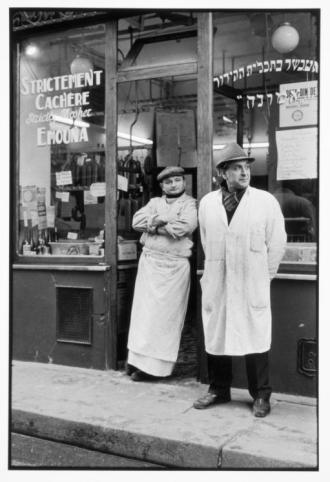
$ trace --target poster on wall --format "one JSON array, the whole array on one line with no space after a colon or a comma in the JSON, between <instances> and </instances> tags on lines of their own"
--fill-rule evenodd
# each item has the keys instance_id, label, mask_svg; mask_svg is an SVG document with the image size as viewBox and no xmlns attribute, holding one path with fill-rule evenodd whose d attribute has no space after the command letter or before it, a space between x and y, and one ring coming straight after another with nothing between
<instances>
[{"instance_id":1,"label":"poster on wall","mask_svg":"<svg viewBox=\"0 0 330 482\"><path fill-rule=\"evenodd\" d=\"M156 119L157 155L157 163L158 167L165 167L171 165L179 165L183 167L197 167L196 136L195 116L194 111L189 110L177 112L156 112Z\"/></svg>"},{"instance_id":2,"label":"poster on wall","mask_svg":"<svg viewBox=\"0 0 330 482\"><path fill-rule=\"evenodd\" d=\"M313 128L305 128L276 131L276 142L278 155L277 170L277 180L310 179L317 177L317 127Z\"/></svg>"},{"instance_id":3,"label":"poster on wall","mask_svg":"<svg viewBox=\"0 0 330 482\"><path fill-rule=\"evenodd\" d=\"M279 104L279 127L289 127L298 126L317 125L318 119L318 81L308 81L303 82L284 84L280 85L280 98L285 100Z\"/></svg>"}]
</instances>

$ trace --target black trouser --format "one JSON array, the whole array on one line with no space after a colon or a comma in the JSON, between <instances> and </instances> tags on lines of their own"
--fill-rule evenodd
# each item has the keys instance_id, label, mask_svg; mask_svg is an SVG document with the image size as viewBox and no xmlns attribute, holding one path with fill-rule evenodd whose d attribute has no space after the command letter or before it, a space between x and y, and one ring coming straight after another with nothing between
<instances>
[{"instance_id":1,"label":"black trouser","mask_svg":"<svg viewBox=\"0 0 330 482\"><path fill-rule=\"evenodd\" d=\"M253 399L258 398L269 400L272 390L269 384L269 362L268 357L269 351L262 353L258 353L245 355L245 359L248 383L248 390ZM232 381L232 357L224 355L219 356L207 354L209 381L210 385L209 390L210 392L220 394L226 396L230 394L230 389Z\"/></svg>"}]
</instances>

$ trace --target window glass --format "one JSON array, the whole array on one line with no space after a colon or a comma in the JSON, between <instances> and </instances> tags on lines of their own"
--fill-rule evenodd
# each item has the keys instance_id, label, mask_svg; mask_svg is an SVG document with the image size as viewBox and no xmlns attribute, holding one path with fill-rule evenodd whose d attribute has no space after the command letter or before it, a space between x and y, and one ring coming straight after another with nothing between
<instances>
[{"instance_id":1,"label":"window glass","mask_svg":"<svg viewBox=\"0 0 330 482\"><path fill-rule=\"evenodd\" d=\"M79 256L102 256L104 228L105 167L104 90L105 82L104 59L104 26L94 26L83 29L28 39L20 44L19 69L19 103L20 115L19 138L19 161L20 209L18 251L22 255Z\"/></svg>"},{"instance_id":2,"label":"window glass","mask_svg":"<svg viewBox=\"0 0 330 482\"><path fill-rule=\"evenodd\" d=\"M285 219L288 242L306 246L315 243L317 237L318 151L317 147L318 125L318 76L319 72L318 53L318 13L314 11L266 11L215 12L214 17L214 112L217 121L221 121L223 126L215 125L216 143L221 145L235 140L235 124L230 122L231 115L225 102L220 109L215 106L219 95L225 96L237 106L240 102L241 109L237 109L237 120L238 141L255 161L252 165L251 185L272 192L279 202ZM309 254L305 251L301 256L305 259L289 259L293 261L315 261L315 246ZM233 105L231 111L235 122L235 109ZM227 123L222 122L226 116Z\"/></svg>"},{"instance_id":3,"label":"window glass","mask_svg":"<svg viewBox=\"0 0 330 482\"><path fill-rule=\"evenodd\" d=\"M137 258L137 250L140 246L137 240L141 237L141 233L133 229L132 220L135 212L147 204L151 198L163 195L156 175L167 166L180 165L185 169L186 193L196 197L197 151L196 128L197 88L195 76L173 76L167 77L119 83L118 88L118 137L117 141L118 149L118 216L117 220L118 236L118 261L130 261Z\"/></svg>"},{"instance_id":4,"label":"window glass","mask_svg":"<svg viewBox=\"0 0 330 482\"><path fill-rule=\"evenodd\" d=\"M175 64L179 62L197 61L197 18L196 13L187 11L179 12L170 12L160 11L143 15L124 18L119 21L118 39L119 53L118 59L119 69L124 69L128 67L143 67L168 64Z\"/></svg>"}]
</instances>

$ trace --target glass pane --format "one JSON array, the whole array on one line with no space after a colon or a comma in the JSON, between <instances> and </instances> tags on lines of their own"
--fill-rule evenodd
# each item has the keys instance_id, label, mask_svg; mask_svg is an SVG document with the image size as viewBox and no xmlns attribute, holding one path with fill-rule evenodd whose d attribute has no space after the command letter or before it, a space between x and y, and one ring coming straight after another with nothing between
<instances>
[{"instance_id":1,"label":"glass pane","mask_svg":"<svg viewBox=\"0 0 330 482\"><path fill-rule=\"evenodd\" d=\"M103 247L104 220L105 170L104 88L105 84L104 57L104 26L94 26L87 28L33 38L21 43L19 76L20 87L19 175L20 195L19 253L27 255L101 256Z\"/></svg>"},{"instance_id":2,"label":"glass pane","mask_svg":"<svg viewBox=\"0 0 330 482\"><path fill-rule=\"evenodd\" d=\"M318 121L318 38L318 14L314 11L264 11L256 12L251 11L223 12L219 11L214 14L214 78L215 104L214 110L216 121L222 122L228 111L228 105L224 104L217 110L216 105L218 96L222 95L241 103L241 116L236 116L237 126L241 136L239 141L255 161L252 165L252 176L251 185L272 192L280 203L285 219L289 243L314 243L317 239L317 227L316 218L318 187L317 173L318 157L317 145ZM235 139L228 127L234 128L234 123L227 122L222 138L224 143ZM315 247L309 253L305 252L305 261L315 261ZM235 110L232 117L235 122Z\"/></svg>"},{"instance_id":3,"label":"glass pane","mask_svg":"<svg viewBox=\"0 0 330 482\"><path fill-rule=\"evenodd\" d=\"M119 23L118 39L119 53L119 68L123 69L127 67L142 67L159 65L164 64L175 64L179 62L197 61L197 20L196 13L187 11L181 12L159 12L153 13L121 19Z\"/></svg>"},{"instance_id":4,"label":"glass pane","mask_svg":"<svg viewBox=\"0 0 330 482\"><path fill-rule=\"evenodd\" d=\"M132 218L135 212L147 203L151 198L162 194L157 178L157 174L168 165L180 165L186 169L186 193L196 197L197 155L196 126L197 90L196 79L190 76L175 76L164 78L143 80L118 84L118 172L119 176L118 191L118 224L119 246L119 262L137 258L136 248L140 247L136 242L142 234L132 229Z\"/></svg>"}]
</instances>

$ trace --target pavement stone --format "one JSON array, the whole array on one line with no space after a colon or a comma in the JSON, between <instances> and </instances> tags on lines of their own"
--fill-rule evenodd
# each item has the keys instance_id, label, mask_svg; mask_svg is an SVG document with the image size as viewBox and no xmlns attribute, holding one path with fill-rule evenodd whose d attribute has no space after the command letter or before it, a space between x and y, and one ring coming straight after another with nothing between
<instances>
[{"instance_id":1,"label":"pavement stone","mask_svg":"<svg viewBox=\"0 0 330 482\"><path fill-rule=\"evenodd\" d=\"M272 413L264 419L256 419L252 414L252 402L246 390L232 389L232 403L196 411L192 406L193 401L207 391L207 387L193 380L170 380L159 382L134 382L122 372L85 369L57 365L14 361L12 371L12 430L18 433L67 443L85 448L165 466L195 469L266 468L302 468L314 470L317 466L317 421L315 399L274 394L272 398Z\"/></svg>"}]
</instances>

